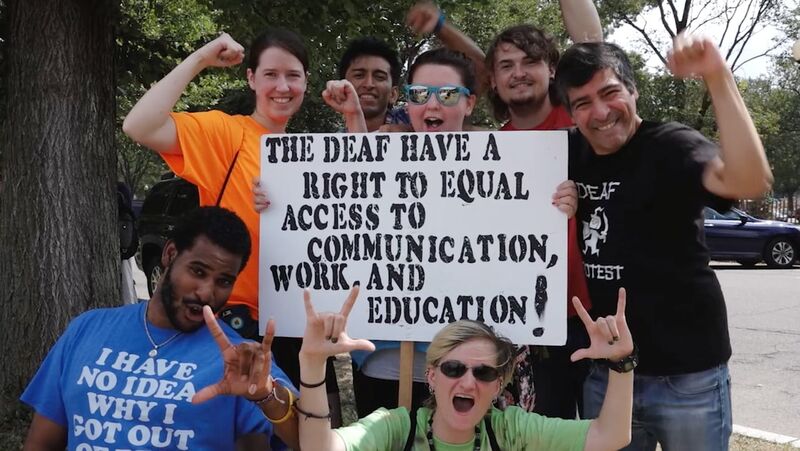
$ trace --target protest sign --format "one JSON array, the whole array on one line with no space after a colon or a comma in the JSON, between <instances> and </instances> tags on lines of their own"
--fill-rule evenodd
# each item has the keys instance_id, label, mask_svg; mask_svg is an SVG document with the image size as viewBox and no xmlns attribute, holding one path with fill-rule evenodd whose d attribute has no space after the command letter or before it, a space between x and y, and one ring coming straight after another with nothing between
<instances>
[{"instance_id":1,"label":"protest sign","mask_svg":"<svg viewBox=\"0 0 800 451\"><path fill-rule=\"evenodd\" d=\"M263 135L261 153L262 180L272 204L262 215L260 237L260 321L262 330L269 316L278 320L278 336L302 336L305 323L301 290L310 288L316 309L338 311L348 289L358 280L362 292L349 319L348 330L351 336L375 339L429 341L444 324L460 319L482 320L518 344L563 344L566 337L566 270L567 218L551 204L557 185L567 179L567 135L565 131L499 133L491 132L271 135Z\"/></svg>"}]
</instances>

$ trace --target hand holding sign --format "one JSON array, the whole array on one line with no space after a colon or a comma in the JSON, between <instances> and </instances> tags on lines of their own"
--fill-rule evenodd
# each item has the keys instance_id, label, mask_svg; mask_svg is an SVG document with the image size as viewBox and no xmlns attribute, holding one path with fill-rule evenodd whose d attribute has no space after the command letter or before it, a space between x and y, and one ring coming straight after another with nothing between
<instances>
[{"instance_id":1,"label":"hand holding sign","mask_svg":"<svg viewBox=\"0 0 800 451\"><path fill-rule=\"evenodd\" d=\"M556 191L553 195L553 199L552 203L556 207L570 218L574 216L577 211L578 196L577 193L577 187L574 181L570 180L566 180L557 186Z\"/></svg>"},{"instance_id":2,"label":"hand holding sign","mask_svg":"<svg viewBox=\"0 0 800 451\"><path fill-rule=\"evenodd\" d=\"M630 355L634 350L632 337L625 318L626 292L624 288L619 289L617 314L601 317L594 321L583 307L577 297L573 297L572 301L579 316L583 322L589 335L591 343L589 348L579 349L572 354L571 361L577 361L584 358L599 359L607 359L611 361L618 361Z\"/></svg>"},{"instance_id":3,"label":"hand holding sign","mask_svg":"<svg viewBox=\"0 0 800 451\"><path fill-rule=\"evenodd\" d=\"M348 317L358 296L360 286L356 283L351 289L339 313L324 312L318 313L311 302L311 295L308 289L304 290L304 299L306 315L306 326L304 334L302 347L300 352L307 357L322 360L337 354L357 350L373 351L375 347L370 341L362 339L351 339L346 332L346 325Z\"/></svg>"},{"instance_id":4,"label":"hand holding sign","mask_svg":"<svg viewBox=\"0 0 800 451\"><path fill-rule=\"evenodd\" d=\"M253 194L254 210L258 213L260 213L268 208L272 204L268 197L266 189L262 185L260 177L257 176L253 178L253 184L252 188Z\"/></svg>"},{"instance_id":5,"label":"hand holding sign","mask_svg":"<svg viewBox=\"0 0 800 451\"><path fill-rule=\"evenodd\" d=\"M206 401L220 395L230 395L243 396L252 400L265 398L273 389L273 382L270 376L271 368L271 346L275 331L274 319L269 320L264 338L261 344L253 342L244 342L234 346L228 339L217 322L210 307L204 305L203 310L205 322L211 334L221 351L224 362L224 371L222 379L215 384L205 387L194 395L192 402L196 404Z\"/></svg>"}]
</instances>

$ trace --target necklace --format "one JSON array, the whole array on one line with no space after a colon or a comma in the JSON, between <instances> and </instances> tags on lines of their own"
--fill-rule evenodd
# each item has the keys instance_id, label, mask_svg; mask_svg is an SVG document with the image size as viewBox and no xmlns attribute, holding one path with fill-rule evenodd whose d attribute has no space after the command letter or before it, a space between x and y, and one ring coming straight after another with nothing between
<instances>
[{"instance_id":1,"label":"necklace","mask_svg":"<svg viewBox=\"0 0 800 451\"><path fill-rule=\"evenodd\" d=\"M433 436L432 427L434 412L432 411L428 421L427 435L426 433L428 444L430 451L435 451L434 441ZM475 430L474 451L480 451L481 447L480 432L479 424L475 424Z\"/></svg>"},{"instance_id":2,"label":"necklace","mask_svg":"<svg viewBox=\"0 0 800 451\"><path fill-rule=\"evenodd\" d=\"M153 347L153 349L149 351L148 355L152 358L156 357L159 349L165 346L181 335L183 333L179 331L160 344L157 344L152 337L148 326L147 313L149 309L149 301L144 311L143 320L145 333L150 343Z\"/></svg>"}]
</instances>

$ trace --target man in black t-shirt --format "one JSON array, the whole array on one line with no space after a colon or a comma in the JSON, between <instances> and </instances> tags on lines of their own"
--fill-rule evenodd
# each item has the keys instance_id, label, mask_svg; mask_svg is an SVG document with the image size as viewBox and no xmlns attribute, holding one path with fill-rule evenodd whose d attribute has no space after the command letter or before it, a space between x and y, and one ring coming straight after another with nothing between
<instances>
[{"instance_id":1,"label":"man in black t-shirt","mask_svg":"<svg viewBox=\"0 0 800 451\"><path fill-rule=\"evenodd\" d=\"M677 38L669 59L670 70L678 77L703 77L714 105L720 136L719 147L696 131L677 123L657 123L641 120L636 111L637 92L630 63L620 47L607 43L581 43L566 51L558 66L555 83L578 129L570 132L570 178L577 183L579 239L595 317L613 315L619 287L628 289L627 319L640 354L635 378L632 449L654 450L658 441L664 450L677 449L727 450L731 427L730 394L727 362L731 354L724 299L714 272L708 266L709 257L703 234L702 205L729 206L730 199L759 197L770 188L772 177L763 147L739 93L732 74L715 44L707 38L681 36ZM608 371L597 371L597 362L585 384L585 417L596 418L605 392Z\"/></svg>"}]
</instances>

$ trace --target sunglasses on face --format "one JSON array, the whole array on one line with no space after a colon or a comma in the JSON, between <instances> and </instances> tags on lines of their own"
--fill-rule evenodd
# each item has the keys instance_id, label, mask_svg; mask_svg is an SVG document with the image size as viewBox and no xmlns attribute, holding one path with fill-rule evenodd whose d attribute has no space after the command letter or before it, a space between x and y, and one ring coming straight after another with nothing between
<instances>
[{"instance_id":1,"label":"sunglasses on face","mask_svg":"<svg viewBox=\"0 0 800 451\"><path fill-rule=\"evenodd\" d=\"M439 364L440 371L449 378L456 379L462 377L470 368L475 379L484 382L491 382L496 380L500 377L500 373L497 368L483 364L473 367L469 367L461 361L453 360L449 360Z\"/></svg>"},{"instance_id":2,"label":"sunglasses on face","mask_svg":"<svg viewBox=\"0 0 800 451\"><path fill-rule=\"evenodd\" d=\"M440 104L444 106L453 106L458 103L462 95L466 96L470 96L470 90L460 86L437 86L415 85L405 85L404 91L409 102L419 105L423 105L428 102L432 95L435 95Z\"/></svg>"}]
</instances>

